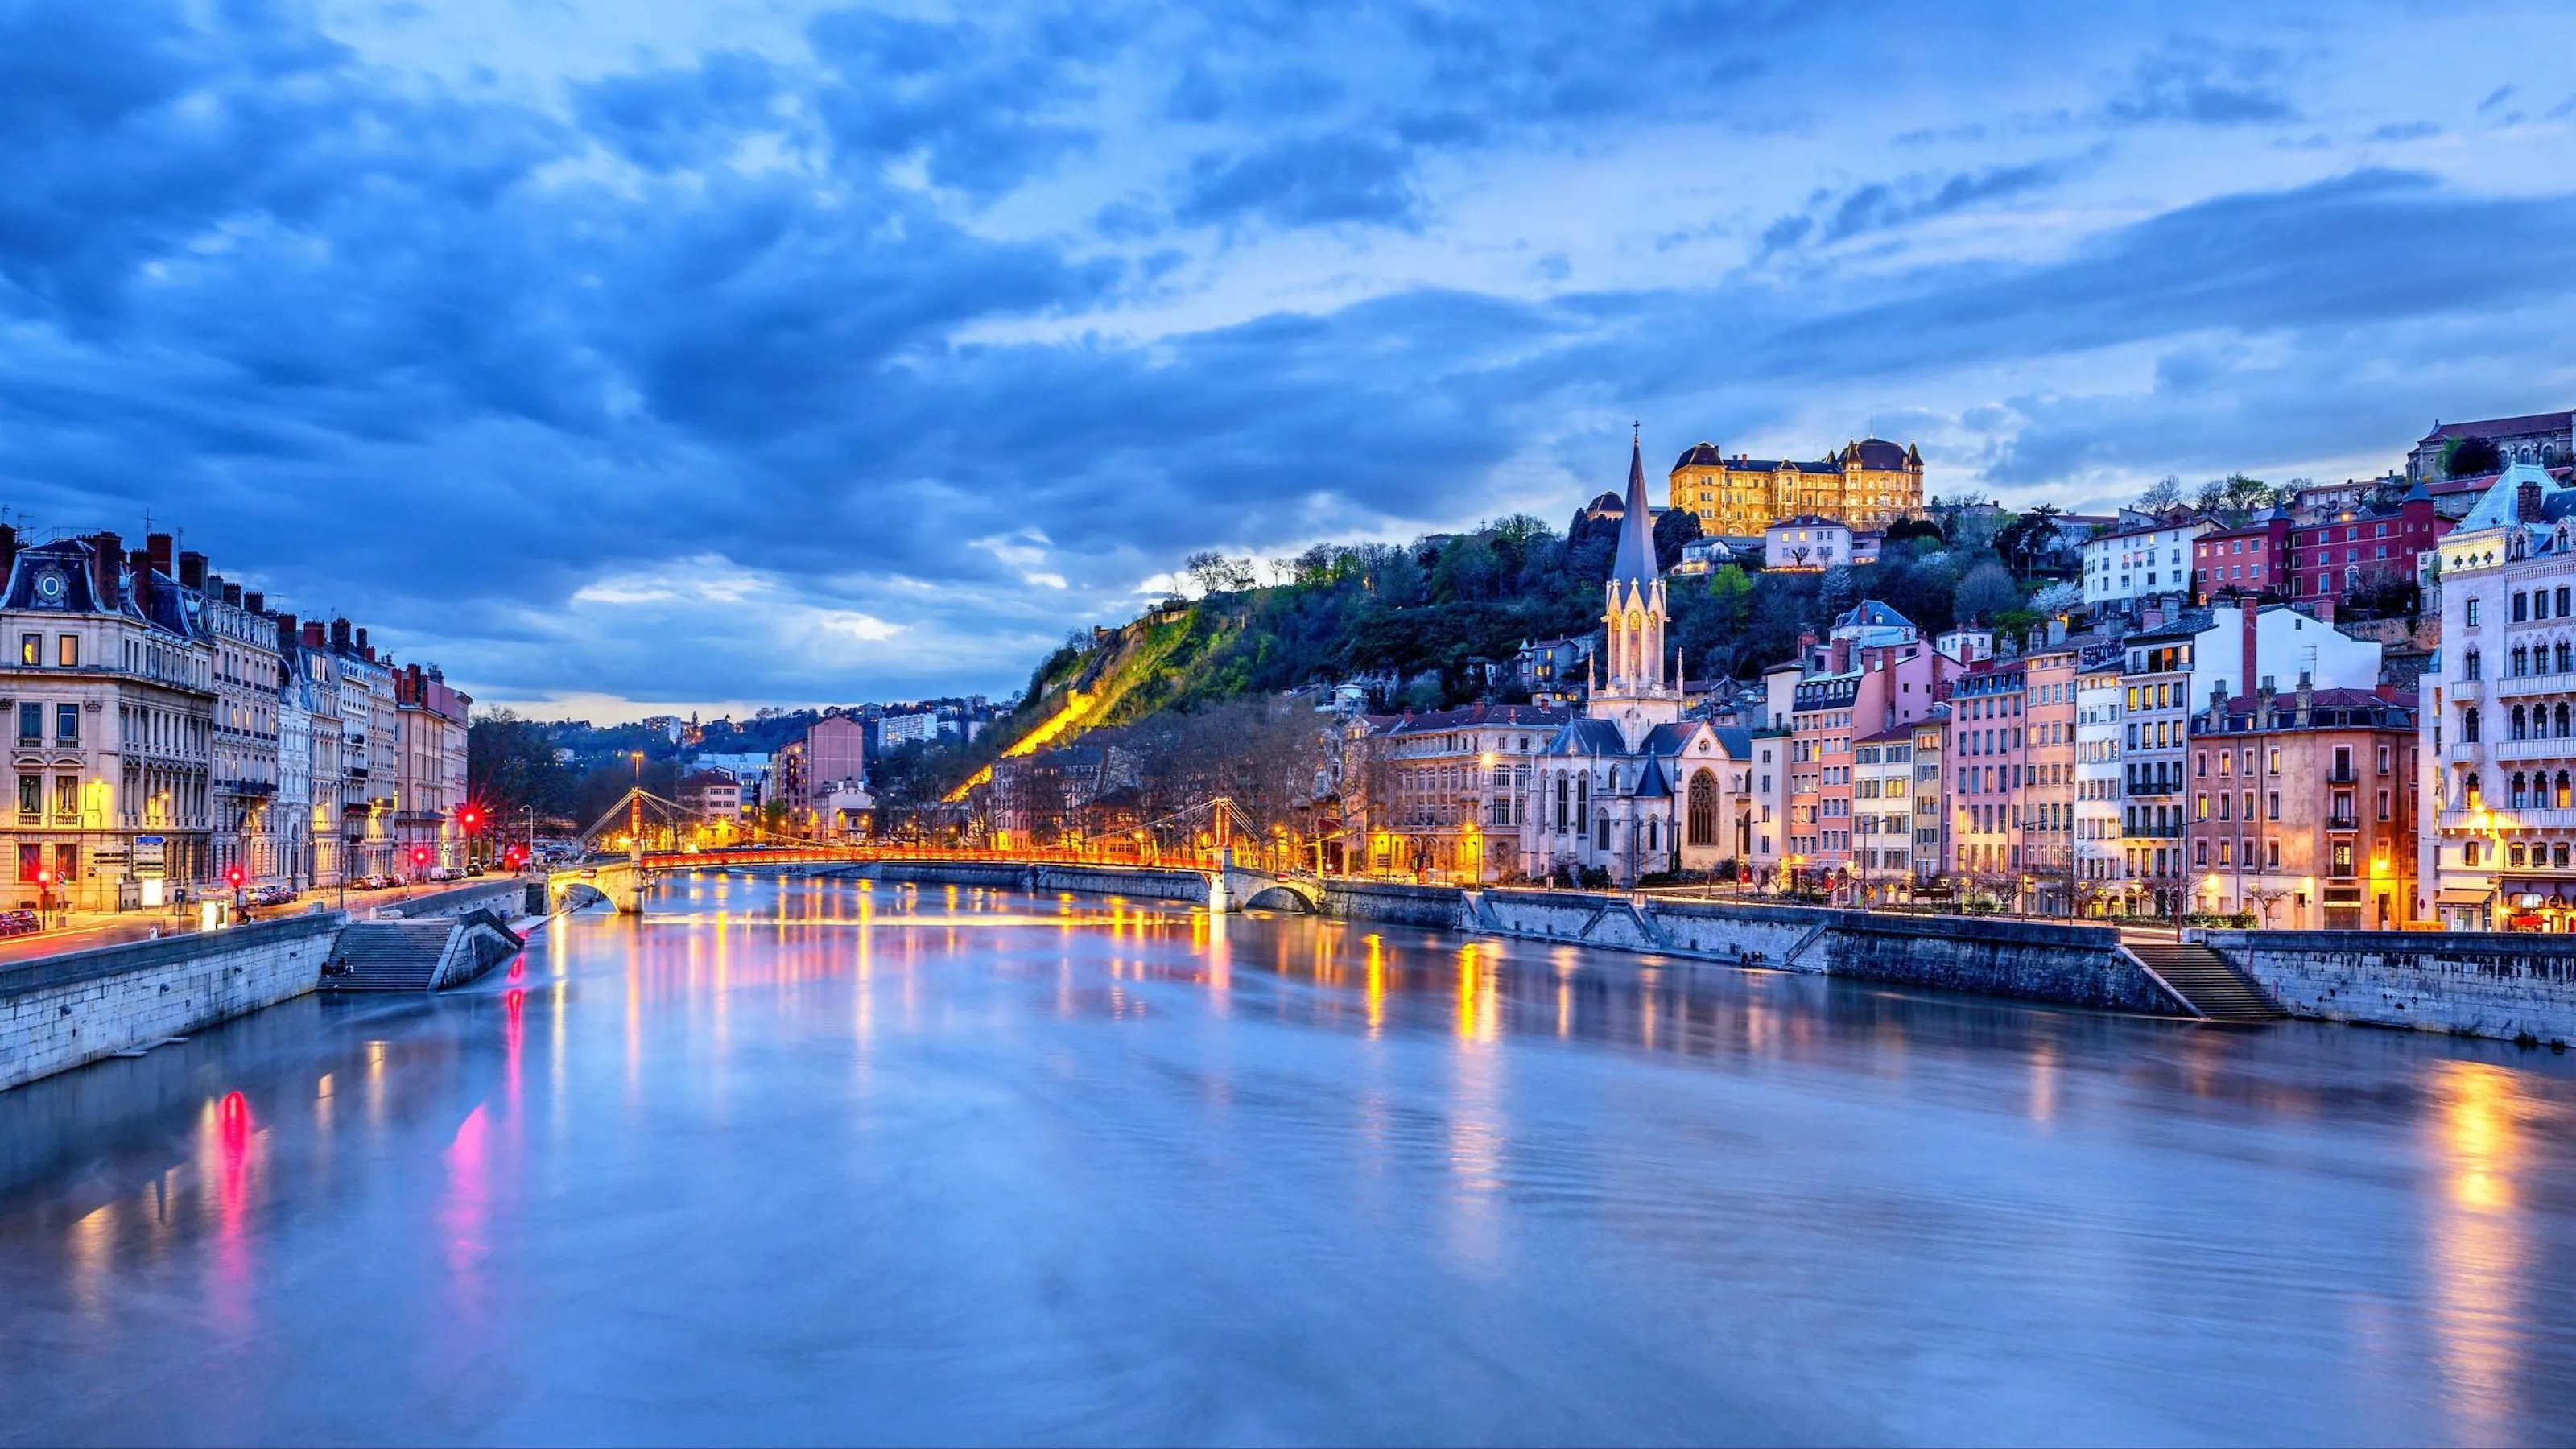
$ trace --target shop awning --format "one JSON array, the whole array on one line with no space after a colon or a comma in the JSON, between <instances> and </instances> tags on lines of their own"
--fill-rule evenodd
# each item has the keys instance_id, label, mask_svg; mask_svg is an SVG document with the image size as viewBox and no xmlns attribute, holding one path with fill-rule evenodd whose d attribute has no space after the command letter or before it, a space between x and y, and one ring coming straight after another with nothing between
<instances>
[{"instance_id":1,"label":"shop awning","mask_svg":"<svg viewBox=\"0 0 2576 1449\"><path fill-rule=\"evenodd\" d=\"M2491 898L2492 892L2486 888L2466 887L2446 887L2438 891L2436 901L2438 905L2483 905Z\"/></svg>"}]
</instances>

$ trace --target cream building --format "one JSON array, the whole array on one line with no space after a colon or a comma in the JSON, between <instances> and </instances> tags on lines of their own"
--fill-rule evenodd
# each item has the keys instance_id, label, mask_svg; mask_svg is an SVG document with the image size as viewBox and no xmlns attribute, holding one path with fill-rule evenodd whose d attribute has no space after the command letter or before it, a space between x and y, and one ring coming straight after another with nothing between
<instances>
[{"instance_id":1,"label":"cream building","mask_svg":"<svg viewBox=\"0 0 2576 1449\"><path fill-rule=\"evenodd\" d=\"M9 904L67 903L86 910L157 906L210 879L213 812L211 778L215 688L209 642L175 578L154 568L147 552L124 553L114 533L20 547L14 530L0 529L7 590L0 598L0 629L10 644L3 680L12 718L16 810L5 817L16 891Z\"/></svg>"},{"instance_id":2,"label":"cream building","mask_svg":"<svg viewBox=\"0 0 2576 1449\"><path fill-rule=\"evenodd\" d=\"M1668 476L1669 505L1698 515L1704 534L1739 537L1760 536L1773 522L1803 514L1820 515L1860 530L1882 529L1900 519L1919 515L1924 505L1923 464L1918 449L1872 437L1854 442L1818 461L1756 460L1741 454L1729 456L1715 444L1702 442L1681 453Z\"/></svg>"}]
</instances>

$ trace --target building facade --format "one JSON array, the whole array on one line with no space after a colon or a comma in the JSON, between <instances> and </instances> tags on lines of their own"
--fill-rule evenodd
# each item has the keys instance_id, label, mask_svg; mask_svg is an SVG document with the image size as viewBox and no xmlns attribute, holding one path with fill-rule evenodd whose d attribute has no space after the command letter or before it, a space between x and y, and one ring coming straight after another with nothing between
<instances>
[{"instance_id":1,"label":"building facade","mask_svg":"<svg viewBox=\"0 0 2576 1449\"><path fill-rule=\"evenodd\" d=\"M2353 596L2384 587L2411 583L2416 578L2418 557L2450 529L2438 516L2431 493L2420 483L2410 488L2398 504L2375 507L2366 504L2333 512L2294 528L2289 539L2290 598L2295 602L2341 604Z\"/></svg>"},{"instance_id":2,"label":"building facade","mask_svg":"<svg viewBox=\"0 0 2576 1449\"><path fill-rule=\"evenodd\" d=\"M2236 528L2213 529L2192 542L2195 601L2206 604L2230 597L2285 597L2289 589L2289 544L2293 521L2285 514L2274 513Z\"/></svg>"},{"instance_id":3,"label":"building facade","mask_svg":"<svg viewBox=\"0 0 2576 1449\"><path fill-rule=\"evenodd\" d=\"M2209 522L2196 516L2176 514L2158 518L2126 521L2118 528L2087 541L2082 548L2083 602L2096 607L2128 608L2154 598L2186 599L2192 596L2190 559L2197 539L2211 530Z\"/></svg>"},{"instance_id":4,"label":"building facade","mask_svg":"<svg viewBox=\"0 0 2576 1449\"><path fill-rule=\"evenodd\" d=\"M1882 530L1899 519L1921 515L1924 500L1923 465L1918 449L1874 438L1859 440L1819 461L1756 460L1739 453L1730 457L1714 444L1703 441L1680 454L1668 477L1668 504L1698 515L1705 535L1760 537L1772 522L1803 514L1821 515L1860 530Z\"/></svg>"},{"instance_id":5,"label":"building facade","mask_svg":"<svg viewBox=\"0 0 2576 1449\"><path fill-rule=\"evenodd\" d=\"M2415 699L2390 688L2371 690L2301 688L2288 695L2262 689L2253 696L2211 700L2193 719L2190 744L2190 815L2185 834L2194 908L2208 914L2249 916L2266 929L2395 929L2416 919L2414 841Z\"/></svg>"},{"instance_id":6,"label":"building facade","mask_svg":"<svg viewBox=\"0 0 2576 1449\"><path fill-rule=\"evenodd\" d=\"M2424 677L2418 747L2433 761L2419 861L2435 919L2454 930L2527 929L2562 931L2576 927L2576 866L2561 864L2576 845L2576 492L2536 463L2514 463L2435 551L2442 638L2436 668Z\"/></svg>"}]
</instances>

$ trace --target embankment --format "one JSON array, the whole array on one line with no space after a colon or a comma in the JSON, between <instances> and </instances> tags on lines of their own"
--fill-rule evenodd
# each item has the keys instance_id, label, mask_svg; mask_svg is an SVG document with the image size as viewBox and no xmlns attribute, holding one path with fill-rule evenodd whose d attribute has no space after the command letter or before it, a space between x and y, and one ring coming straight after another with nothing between
<instances>
[{"instance_id":1,"label":"embankment","mask_svg":"<svg viewBox=\"0 0 2576 1449\"><path fill-rule=\"evenodd\" d=\"M316 912L230 928L71 952L0 969L0 1088L7 1088L116 1053L150 1045L311 991L346 918L337 913Z\"/></svg>"}]
</instances>

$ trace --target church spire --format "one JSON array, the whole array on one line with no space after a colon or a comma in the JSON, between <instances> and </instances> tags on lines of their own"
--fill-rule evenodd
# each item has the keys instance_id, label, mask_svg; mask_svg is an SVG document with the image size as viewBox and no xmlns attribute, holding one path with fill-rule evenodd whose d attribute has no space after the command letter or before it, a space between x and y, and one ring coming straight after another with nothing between
<instances>
[{"instance_id":1,"label":"church spire","mask_svg":"<svg viewBox=\"0 0 2576 1449\"><path fill-rule=\"evenodd\" d=\"M1642 466L1641 433L1632 437L1631 468L1627 484L1623 518L1611 579L1614 584L1632 584L1642 588L1653 583L1658 576L1651 515Z\"/></svg>"}]
</instances>

